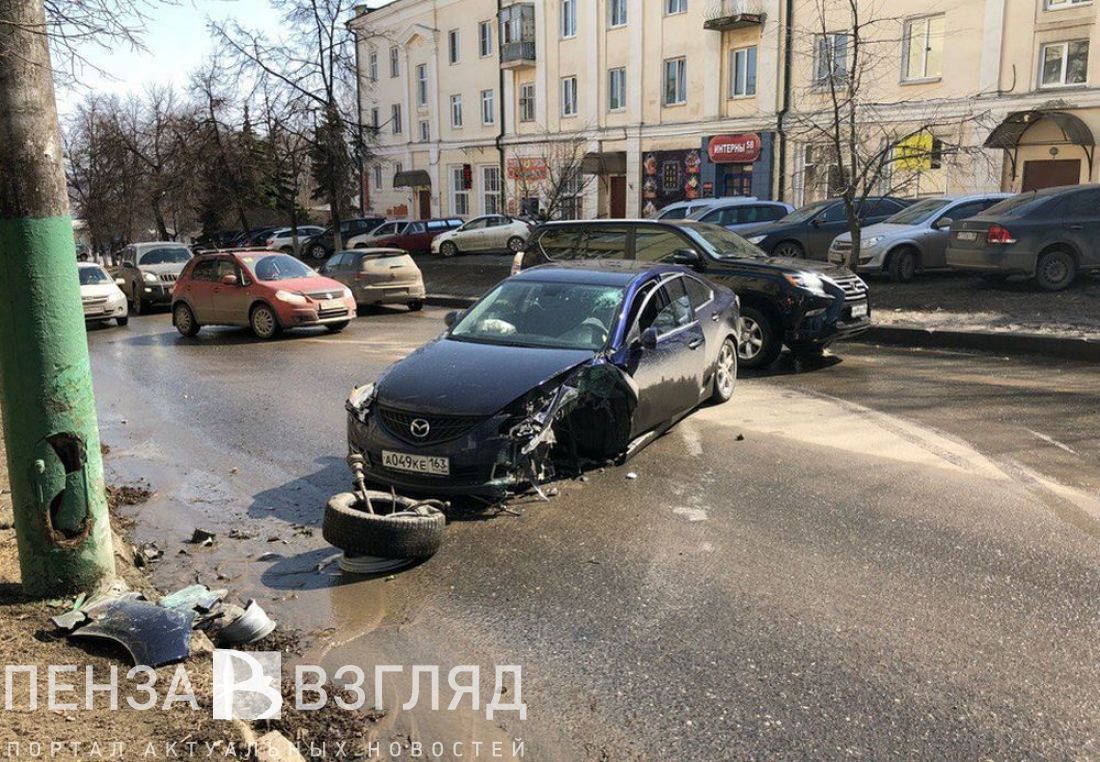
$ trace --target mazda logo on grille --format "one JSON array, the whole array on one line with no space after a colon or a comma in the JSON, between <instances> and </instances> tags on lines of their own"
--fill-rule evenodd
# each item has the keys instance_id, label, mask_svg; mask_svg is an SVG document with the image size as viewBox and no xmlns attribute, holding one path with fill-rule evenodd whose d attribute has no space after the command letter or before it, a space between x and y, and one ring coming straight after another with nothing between
<instances>
[{"instance_id":1,"label":"mazda logo on grille","mask_svg":"<svg viewBox=\"0 0 1100 762\"><path fill-rule=\"evenodd\" d=\"M414 419L410 424L410 432L415 438L424 439L430 434L430 425L428 421L424 419Z\"/></svg>"}]
</instances>

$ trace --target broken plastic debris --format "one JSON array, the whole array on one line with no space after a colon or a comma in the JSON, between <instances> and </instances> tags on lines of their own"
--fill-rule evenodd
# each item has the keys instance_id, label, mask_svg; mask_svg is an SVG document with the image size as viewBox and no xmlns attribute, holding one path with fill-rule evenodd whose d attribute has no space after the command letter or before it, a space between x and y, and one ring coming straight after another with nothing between
<instances>
[{"instance_id":1,"label":"broken plastic debris","mask_svg":"<svg viewBox=\"0 0 1100 762\"><path fill-rule=\"evenodd\" d=\"M209 611L215 607L221 599L229 592L225 590L210 590L206 585L194 584L164 596L159 600L158 605L162 607L186 610L197 610L203 612Z\"/></svg>"},{"instance_id":2,"label":"broken plastic debris","mask_svg":"<svg viewBox=\"0 0 1100 762\"><path fill-rule=\"evenodd\" d=\"M216 540L216 534L200 528L196 528L189 542L192 544L200 544L204 546L208 546L213 545Z\"/></svg>"},{"instance_id":3,"label":"broken plastic debris","mask_svg":"<svg viewBox=\"0 0 1100 762\"><path fill-rule=\"evenodd\" d=\"M51 617L51 620L56 627L62 631L69 632L84 624L88 621L88 616L86 612L78 609L73 609Z\"/></svg>"},{"instance_id":4,"label":"broken plastic debris","mask_svg":"<svg viewBox=\"0 0 1100 762\"><path fill-rule=\"evenodd\" d=\"M107 602L95 615L96 621L79 628L70 633L69 638L97 638L111 640L123 646L129 653L135 666L146 666L155 667L185 659L189 653L191 629L195 612L161 607L148 602L128 597Z\"/></svg>"},{"instance_id":5,"label":"broken plastic debris","mask_svg":"<svg viewBox=\"0 0 1100 762\"><path fill-rule=\"evenodd\" d=\"M626 478L631 480L639 478L636 472L630 472L626 474Z\"/></svg>"},{"instance_id":6,"label":"broken plastic debris","mask_svg":"<svg viewBox=\"0 0 1100 762\"><path fill-rule=\"evenodd\" d=\"M230 620L215 632L215 640L219 645L230 644L247 644L255 642L265 637L275 629L276 625L254 599L248 602L240 615ZM237 609L241 608L234 606L226 606L224 610Z\"/></svg>"}]
</instances>

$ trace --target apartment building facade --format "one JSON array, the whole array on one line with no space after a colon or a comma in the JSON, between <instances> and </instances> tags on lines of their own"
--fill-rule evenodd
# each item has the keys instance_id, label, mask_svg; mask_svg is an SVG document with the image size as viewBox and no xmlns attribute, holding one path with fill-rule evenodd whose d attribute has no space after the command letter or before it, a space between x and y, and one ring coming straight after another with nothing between
<instances>
[{"instance_id":1,"label":"apartment building facade","mask_svg":"<svg viewBox=\"0 0 1100 762\"><path fill-rule=\"evenodd\" d=\"M905 196L1097 181L1093 136L1100 127L1100 69L1088 50L1099 23L1092 0L969 0L955 3L906 0L866 4L866 14L854 21L843 2L821 14L813 0L395 0L380 9L361 9L350 24L358 39L361 118L375 134L374 158L368 167L364 197L372 211L398 217L482 214L552 208L553 216L615 217L651 214L671 202L698 197L751 195L799 204L829 195L837 181L837 167L819 122L829 114L829 82L861 57L859 97L875 117L866 132L927 147L919 161L889 162L879 182L887 189L898 166L911 176Z\"/></svg>"}]
</instances>

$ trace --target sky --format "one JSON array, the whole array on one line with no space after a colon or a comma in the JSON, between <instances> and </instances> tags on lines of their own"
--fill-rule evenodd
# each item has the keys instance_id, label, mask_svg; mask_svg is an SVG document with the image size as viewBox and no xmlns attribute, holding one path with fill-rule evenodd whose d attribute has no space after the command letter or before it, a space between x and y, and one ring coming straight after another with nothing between
<instances>
[{"instance_id":1,"label":"sky","mask_svg":"<svg viewBox=\"0 0 1100 762\"><path fill-rule=\"evenodd\" d=\"M186 85L190 72L199 67L215 43L206 29L208 19L236 19L246 26L278 36L281 23L279 16L267 0L178 0L152 7L143 39L145 50L135 51L121 45L107 51L90 47L83 52L92 65L77 74L81 85L59 88L57 94L59 110L63 114L70 113L88 91L123 95L142 92L150 83L171 84L181 87ZM364 4L373 7L385 5L388 0L367 0Z\"/></svg>"}]
</instances>

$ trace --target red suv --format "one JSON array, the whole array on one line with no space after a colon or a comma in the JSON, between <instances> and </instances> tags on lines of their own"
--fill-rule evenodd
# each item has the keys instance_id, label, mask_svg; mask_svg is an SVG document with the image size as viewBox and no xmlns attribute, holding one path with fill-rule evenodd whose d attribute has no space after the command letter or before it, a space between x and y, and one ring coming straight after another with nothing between
<instances>
[{"instance_id":1,"label":"red suv","mask_svg":"<svg viewBox=\"0 0 1100 762\"><path fill-rule=\"evenodd\" d=\"M172 292L173 323L183 336L193 336L205 325L233 325L250 327L256 336L262 339L273 339L283 328L323 326L333 333L344 329L356 315L356 303L351 291L339 282L323 276L293 257L280 252L245 252L223 252L199 256L191 260L178 278Z\"/></svg>"},{"instance_id":2,"label":"red suv","mask_svg":"<svg viewBox=\"0 0 1100 762\"><path fill-rule=\"evenodd\" d=\"M464 220L458 217L411 221L401 233L390 236L369 239L369 246L373 248L397 248L402 249L412 254L424 254L430 252L433 239L440 234L458 228L463 224Z\"/></svg>"}]
</instances>

